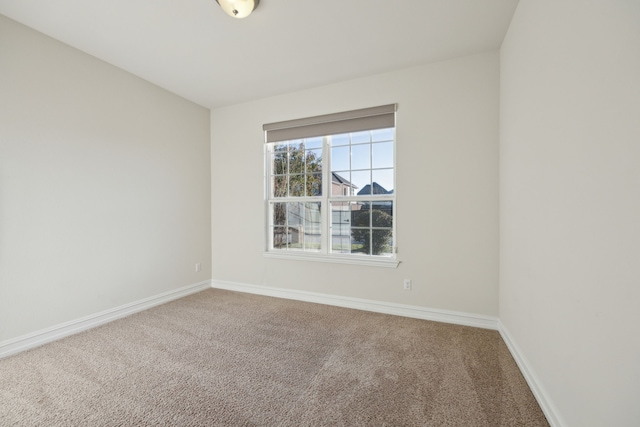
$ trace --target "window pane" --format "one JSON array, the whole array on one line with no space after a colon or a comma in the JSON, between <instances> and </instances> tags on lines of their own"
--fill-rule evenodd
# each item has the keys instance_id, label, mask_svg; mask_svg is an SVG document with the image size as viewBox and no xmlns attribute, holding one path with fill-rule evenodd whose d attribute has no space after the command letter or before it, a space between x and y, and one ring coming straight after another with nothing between
<instances>
[{"instance_id":1,"label":"window pane","mask_svg":"<svg viewBox=\"0 0 640 427\"><path fill-rule=\"evenodd\" d=\"M272 220L272 224L278 226L284 226L286 219L286 203L274 203L272 206L272 213L273 217Z\"/></svg>"},{"instance_id":2,"label":"window pane","mask_svg":"<svg viewBox=\"0 0 640 427\"><path fill-rule=\"evenodd\" d=\"M279 154L287 153L288 152L289 144L288 142L285 142L281 143L275 143L273 147L274 149L274 154L280 155Z\"/></svg>"},{"instance_id":3,"label":"window pane","mask_svg":"<svg viewBox=\"0 0 640 427\"><path fill-rule=\"evenodd\" d=\"M377 141L393 141L394 137L394 129L392 128L389 128L385 129L380 129L372 131L372 139L374 142Z\"/></svg>"},{"instance_id":4,"label":"window pane","mask_svg":"<svg viewBox=\"0 0 640 427\"><path fill-rule=\"evenodd\" d=\"M352 172L351 176L352 180L351 179L352 184L356 186L356 195L367 195L371 194L371 180L370 175L372 174L368 171L360 171Z\"/></svg>"},{"instance_id":5,"label":"window pane","mask_svg":"<svg viewBox=\"0 0 640 427\"><path fill-rule=\"evenodd\" d=\"M308 174L306 177L306 186L307 196L317 196L321 195L322 185L322 173L317 173L315 174Z\"/></svg>"},{"instance_id":6,"label":"window pane","mask_svg":"<svg viewBox=\"0 0 640 427\"><path fill-rule=\"evenodd\" d=\"M394 188L393 181L394 183L393 169L384 169L380 170L375 170L372 172L374 185L373 194L389 194L393 192Z\"/></svg>"},{"instance_id":7,"label":"window pane","mask_svg":"<svg viewBox=\"0 0 640 427\"><path fill-rule=\"evenodd\" d=\"M304 196L304 191L305 175L291 175L289 178L289 197L299 197Z\"/></svg>"},{"instance_id":8,"label":"window pane","mask_svg":"<svg viewBox=\"0 0 640 427\"><path fill-rule=\"evenodd\" d=\"M321 251L321 204L318 202L304 204L303 247L304 251Z\"/></svg>"},{"instance_id":9,"label":"window pane","mask_svg":"<svg viewBox=\"0 0 640 427\"><path fill-rule=\"evenodd\" d=\"M290 228L293 227L297 227L303 225L303 216L304 214L303 209L304 203L287 203L287 224Z\"/></svg>"},{"instance_id":10,"label":"window pane","mask_svg":"<svg viewBox=\"0 0 640 427\"><path fill-rule=\"evenodd\" d=\"M303 246L304 251L317 252L321 251L320 235L313 235L305 234Z\"/></svg>"},{"instance_id":11,"label":"window pane","mask_svg":"<svg viewBox=\"0 0 640 427\"><path fill-rule=\"evenodd\" d=\"M286 151L277 151L279 152L274 152L272 161L273 167L273 174L286 174L288 170L288 156Z\"/></svg>"},{"instance_id":12,"label":"window pane","mask_svg":"<svg viewBox=\"0 0 640 427\"><path fill-rule=\"evenodd\" d=\"M348 146L342 146L340 147L333 147L331 150L331 167L332 171L350 170L350 152Z\"/></svg>"},{"instance_id":13,"label":"window pane","mask_svg":"<svg viewBox=\"0 0 640 427\"><path fill-rule=\"evenodd\" d=\"M350 204L347 202L333 202L331 205L331 251L338 253L350 253L351 238L350 215Z\"/></svg>"},{"instance_id":14,"label":"window pane","mask_svg":"<svg viewBox=\"0 0 640 427\"><path fill-rule=\"evenodd\" d=\"M331 213L332 211L331 224L332 228L334 228L334 234L344 234L339 232L339 230L343 230L345 226L350 229L350 206L349 202L331 202Z\"/></svg>"},{"instance_id":15,"label":"window pane","mask_svg":"<svg viewBox=\"0 0 640 427\"><path fill-rule=\"evenodd\" d=\"M371 144L365 144L363 145L356 145L352 146L352 153L351 160L352 164L351 169L367 169L371 168L371 159L370 154Z\"/></svg>"},{"instance_id":16,"label":"window pane","mask_svg":"<svg viewBox=\"0 0 640 427\"><path fill-rule=\"evenodd\" d=\"M320 234L321 218L321 202L312 202L310 203L305 203L305 227L309 233Z\"/></svg>"},{"instance_id":17,"label":"window pane","mask_svg":"<svg viewBox=\"0 0 640 427\"><path fill-rule=\"evenodd\" d=\"M393 142L387 142L385 143L380 143L372 144L372 162L373 160L372 168L393 168Z\"/></svg>"},{"instance_id":18,"label":"window pane","mask_svg":"<svg viewBox=\"0 0 640 427\"><path fill-rule=\"evenodd\" d=\"M352 229L351 253L370 254L370 229Z\"/></svg>"},{"instance_id":19,"label":"window pane","mask_svg":"<svg viewBox=\"0 0 640 427\"><path fill-rule=\"evenodd\" d=\"M353 195L353 186L350 181L351 176L349 171L332 172L331 177L331 196L346 196Z\"/></svg>"},{"instance_id":20,"label":"window pane","mask_svg":"<svg viewBox=\"0 0 640 427\"><path fill-rule=\"evenodd\" d=\"M393 211L392 202L383 202L372 202L372 227L379 227L392 228L393 224Z\"/></svg>"},{"instance_id":21,"label":"window pane","mask_svg":"<svg viewBox=\"0 0 640 427\"><path fill-rule=\"evenodd\" d=\"M367 204L357 203L353 202L351 208L351 222L353 227L370 227L371 223L370 215L370 211Z\"/></svg>"},{"instance_id":22,"label":"window pane","mask_svg":"<svg viewBox=\"0 0 640 427\"><path fill-rule=\"evenodd\" d=\"M369 131L364 131L362 132L356 132L351 134L351 142L352 144L357 143L371 142L371 132Z\"/></svg>"},{"instance_id":23,"label":"window pane","mask_svg":"<svg viewBox=\"0 0 640 427\"><path fill-rule=\"evenodd\" d=\"M322 169L322 150L307 150L305 158L306 166L306 172L320 172Z\"/></svg>"},{"instance_id":24,"label":"window pane","mask_svg":"<svg viewBox=\"0 0 640 427\"><path fill-rule=\"evenodd\" d=\"M277 249L286 249L287 245L288 237L286 231L286 227L276 226L278 227L273 227L273 247Z\"/></svg>"},{"instance_id":25,"label":"window pane","mask_svg":"<svg viewBox=\"0 0 640 427\"><path fill-rule=\"evenodd\" d=\"M308 149L320 149L322 148L323 138L321 137L317 137L315 138L309 138L305 140L305 148Z\"/></svg>"},{"instance_id":26,"label":"window pane","mask_svg":"<svg viewBox=\"0 0 640 427\"><path fill-rule=\"evenodd\" d=\"M289 173L302 173L305 168L305 152L303 144L297 146L291 145L289 152Z\"/></svg>"},{"instance_id":27,"label":"window pane","mask_svg":"<svg viewBox=\"0 0 640 427\"><path fill-rule=\"evenodd\" d=\"M300 234L301 229L298 227L293 227L289 226L287 229L288 249L302 249L302 237Z\"/></svg>"},{"instance_id":28,"label":"window pane","mask_svg":"<svg viewBox=\"0 0 640 427\"><path fill-rule=\"evenodd\" d=\"M348 134L338 134L340 135L335 135L331 136L331 145L333 146L348 145L350 142L350 135Z\"/></svg>"},{"instance_id":29,"label":"window pane","mask_svg":"<svg viewBox=\"0 0 640 427\"><path fill-rule=\"evenodd\" d=\"M384 230L378 230L374 229L372 232L372 238L371 255L391 255L392 253L393 242L392 241L392 229Z\"/></svg>"},{"instance_id":30,"label":"window pane","mask_svg":"<svg viewBox=\"0 0 640 427\"><path fill-rule=\"evenodd\" d=\"M287 180L287 176L275 176L273 179L273 197L286 197L288 188Z\"/></svg>"}]
</instances>

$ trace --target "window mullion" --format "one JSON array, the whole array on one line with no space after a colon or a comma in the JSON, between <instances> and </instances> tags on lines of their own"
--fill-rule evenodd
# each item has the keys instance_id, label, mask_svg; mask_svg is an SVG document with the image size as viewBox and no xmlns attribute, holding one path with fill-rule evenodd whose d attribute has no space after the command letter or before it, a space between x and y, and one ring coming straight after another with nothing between
<instances>
[{"instance_id":1,"label":"window mullion","mask_svg":"<svg viewBox=\"0 0 640 427\"><path fill-rule=\"evenodd\" d=\"M267 250L271 250L274 246L273 235L274 231L273 216L273 205L271 202L273 194L273 189L274 185L273 180L273 157L274 149L273 145L266 145L264 153L265 153L265 167L266 173L264 187L266 206L266 225L267 223L266 232L266 244Z\"/></svg>"},{"instance_id":2,"label":"window mullion","mask_svg":"<svg viewBox=\"0 0 640 427\"><path fill-rule=\"evenodd\" d=\"M321 243L322 253L326 254L330 253L331 231L331 221L330 217L331 213L329 202L330 194L332 190L330 148L330 136L323 137L322 152L322 186L321 219Z\"/></svg>"},{"instance_id":3,"label":"window mullion","mask_svg":"<svg viewBox=\"0 0 640 427\"><path fill-rule=\"evenodd\" d=\"M373 138L371 132L369 132L369 144L368 142L369 150L369 180L371 187L371 195L375 194L374 193L374 191L373 184L374 184L373 177L373 146L372 142Z\"/></svg>"}]
</instances>

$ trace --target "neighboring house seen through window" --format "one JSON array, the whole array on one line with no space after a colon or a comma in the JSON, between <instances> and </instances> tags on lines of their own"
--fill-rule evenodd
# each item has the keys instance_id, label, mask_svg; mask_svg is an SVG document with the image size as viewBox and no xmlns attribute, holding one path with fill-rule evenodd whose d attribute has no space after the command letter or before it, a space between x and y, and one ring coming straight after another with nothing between
<instances>
[{"instance_id":1,"label":"neighboring house seen through window","mask_svg":"<svg viewBox=\"0 0 640 427\"><path fill-rule=\"evenodd\" d=\"M266 139L267 209L267 254L295 254L307 256L317 255L345 260L366 257L370 259L395 258L395 157L395 118L396 104L264 125Z\"/></svg>"}]
</instances>

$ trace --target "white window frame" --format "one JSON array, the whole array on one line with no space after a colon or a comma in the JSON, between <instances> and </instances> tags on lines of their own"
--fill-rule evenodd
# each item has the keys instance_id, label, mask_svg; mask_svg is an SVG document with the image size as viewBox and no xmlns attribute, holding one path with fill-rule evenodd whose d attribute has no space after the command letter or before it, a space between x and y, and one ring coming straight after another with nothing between
<instances>
[{"instance_id":1,"label":"white window frame","mask_svg":"<svg viewBox=\"0 0 640 427\"><path fill-rule=\"evenodd\" d=\"M397 209L395 184L392 194L379 195L357 196L332 195L332 179L330 135L315 135L315 137L322 136L322 195L318 196L283 197L273 197L271 188L272 164L272 143L265 143L263 156L265 163L264 189L265 193L265 248L263 255L268 258L273 258L371 266L380 267L397 268L400 262L397 258ZM330 207L331 202L351 202L353 201L363 202L390 201L393 205L393 219L392 226L393 246L391 255L372 255L349 253L331 253L331 240L332 230L331 226L332 214ZM321 202L321 251L317 252L291 249L281 250L273 247L273 237L271 203L292 202L296 203L315 202ZM394 121L393 130L393 178L395 183L396 175L396 151L397 143ZM335 115L328 115L317 118L303 119L313 121ZM296 138L277 142L289 142L306 139ZM379 107L373 109L357 110L352 113L373 110ZM349 114L353 112L339 113L337 114ZM266 134L265 141L269 142ZM374 129L360 129L364 130L376 130ZM395 103L393 106L395 114Z\"/></svg>"}]
</instances>

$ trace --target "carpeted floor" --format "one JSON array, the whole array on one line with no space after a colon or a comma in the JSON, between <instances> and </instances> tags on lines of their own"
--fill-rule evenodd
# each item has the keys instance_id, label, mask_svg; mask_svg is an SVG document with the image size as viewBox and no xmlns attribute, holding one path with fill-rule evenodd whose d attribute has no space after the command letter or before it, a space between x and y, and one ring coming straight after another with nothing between
<instances>
[{"instance_id":1,"label":"carpeted floor","mask_svg":"<svg viewBox=\"0 0 640 427\"><path fill-rule=\"evenodd\" d=\"M498 332L494 331L233 292L210 289L0 361L0 426L486 426L549 426Z\"/></svg>"}]
</instances>

